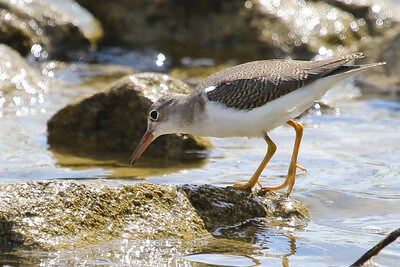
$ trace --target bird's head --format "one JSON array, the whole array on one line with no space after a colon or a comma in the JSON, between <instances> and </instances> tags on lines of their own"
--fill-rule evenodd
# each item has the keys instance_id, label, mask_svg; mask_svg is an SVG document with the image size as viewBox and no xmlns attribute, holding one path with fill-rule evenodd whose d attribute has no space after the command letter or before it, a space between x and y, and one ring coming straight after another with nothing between
<instances>
[{"instance_id":1,"label":"bird's head","mask_svg":"<svg viewBox=\"0 0 400 267\"><path fill-rule=\"evenodd\" d=\"M146 132L139 143L130 159L129 163L133 165L153 140L162 135L174 133L183 133L183 125L185 124L184 113L185 99L185 95L167 95L162 97L152 104L149 109L147 117L148 126Z\"/></svg>"}]
</instances>

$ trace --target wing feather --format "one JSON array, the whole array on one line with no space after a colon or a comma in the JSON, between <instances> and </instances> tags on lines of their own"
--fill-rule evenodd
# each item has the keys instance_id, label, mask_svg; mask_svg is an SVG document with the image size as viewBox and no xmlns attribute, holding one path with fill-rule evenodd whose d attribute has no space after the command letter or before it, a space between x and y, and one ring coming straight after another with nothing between
<instances>
[{"instance_id":1,"label":"wing feather","mask_svg":"<svg viewBox=\"0 0 400 267\"><path fill-rule=\"evenodd\" d=\"M216 87L212 90L208 90L204 93L210 101L216 101L221 103L228 107L247 110L253 109L280 97L330 74L338 74L349 71L357 66L343 66L356 58L362 57L361 53L354 54L320 61L304 61L274 60L256 61L240 65L223 70L210 76L197 86L193 93L202 93L204 89L211 86Z\"/></svg>"}]
</instances>

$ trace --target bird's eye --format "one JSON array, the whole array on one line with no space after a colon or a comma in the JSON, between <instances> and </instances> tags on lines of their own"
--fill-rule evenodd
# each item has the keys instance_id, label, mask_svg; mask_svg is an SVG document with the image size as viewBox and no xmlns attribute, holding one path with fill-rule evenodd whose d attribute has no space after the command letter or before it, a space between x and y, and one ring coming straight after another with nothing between
<instances>
[{"instance_id":1,"label":"bird's eye","mask_svg":"<svg viewBox=\"0 0 400 267\"><path fill-rule=\"evenodd\" d=\"M149 114L150 119L153 121L157 121L159 117L159 112L156 110L151 110Z\"/></svg>"}]
</instances>

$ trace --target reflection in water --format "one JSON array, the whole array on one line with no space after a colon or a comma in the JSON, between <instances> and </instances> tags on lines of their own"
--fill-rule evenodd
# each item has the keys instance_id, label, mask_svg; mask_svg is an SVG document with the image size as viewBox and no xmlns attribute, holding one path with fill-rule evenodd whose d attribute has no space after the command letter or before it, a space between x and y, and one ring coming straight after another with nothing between
<instances>
[{"instance_id":1,"label":"reflection in water","mask_svg":"<svg viewBox=\"0 0 400 267\"><path fill-rule=\"evenodd\" d=\"M33 264L46 266L51 265L57 265L70 266L78 264L98 264L111 265L120 264L134 266L152 266L169 265L199 266L199 263L204 264L232 266L258 266L266 264L262 259L269 255L261 253L257 253L253 245L247 243L225 239L206 238L193 241L165 240L155 240L137 241L124 239L98 245L88 246L83 249L77 249L68 251L47 253L45 252L22 252L18 254L6 254L0 255L0 263L9 264L20 264L22 265ZM276 258L272 256L271 259L275 266L289 266L285 264L287 257L283 256L280 264L278 260L280 257Z\"/></svg>"},{"instance_id":2,"label":"reflection in water","mask_svg":"<svg viewBox=\"0 0 400 267\"><path fill-rule=\"evenodd\" d=\"M261 263L259 258L262 257L281 259L283 266L289 266L289 257L295 254L297 250L295 231L303 231L307 224L305 221L289 219L256 218L258 219L252 219L236 225L217 229L213 233L214 236L227 238L232 240L236 240L253 244L254 250L251 255L246 255L246 257L251 258L256 265L260 265Z\"/></svg>"},{"instance_id":3,"label":"reflection in water","mask_svg":"<svg viewBox=\"0 0 400 267\"><path fill-rule=\"evenodd\" d=\"M84 170L90 168L102 168L108 172L107 178L142 180L150 176L163 176L179 172L186 172L196 168L201 168L207 162L205 153L200 152L198 153L194 152L176 155L171 158L167 158L163 157L161 152L150 155L144 155L138 163L133 167L127 163L131 153L127 153L115 152L107 150L95 150L87 148L82 149L78 147L49 147L58 165L75 170ZM86 178L91 178L86 175Z\"/></svg>"}]
</instances>

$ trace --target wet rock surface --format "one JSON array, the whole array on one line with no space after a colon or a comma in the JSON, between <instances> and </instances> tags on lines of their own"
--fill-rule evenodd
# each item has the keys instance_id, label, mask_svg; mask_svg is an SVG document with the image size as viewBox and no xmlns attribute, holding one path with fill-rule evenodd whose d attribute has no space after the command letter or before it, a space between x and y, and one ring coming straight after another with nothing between
<instances>
[{"instance_id":1,"label":"wet rock surface","mask_svg":"<svg viewBox=\"0 0 400 267\"><path fill-rule=\"evenodd\" d=\"M264 206L259 198L248 192L240 190L235 190L220 188L210 185L204 185L200 186L194 185L184 185L181 188L187 195L192 204L196 209L201 217L204 221L206 226L209 231L213 231L218 228L223 226L235 224L251 218L260 217L264 217L268 214Z\"/></svg>"},{"instance_id":2,"label":"wet rock surface","mask_svg":"<svg viewBox=\"0 0 400 267\"><path fill-rule=\"evenodd\" d=\"M223 227L227 227L253 219L278 216L282 218L309 220L307 210L299 203L278 193L267 194L260 199L250 192L229 189L206 185L199 186L191 185L177 186L165 184L159 185L144 182L113 187L98 183L86 185L68 181L45 180L0 185L0 248L5 249L46 250L74 249L110 241L120 238L128 240L154 240L158 239L181 240L194 240L205 237L212 238L209 232ZM225 236L217 234L220 238Z\"/></svg>"},{"instance_id":3,"label":"wet rock surface","mask_svg":"<svg viewBox=\"0 0 400 267\"><path fill-rule=\"evenodd\" d=\"M47 4L43 1L38 0L28 1L22 1L0 0L0 42L8 44L25 56L31 51L36 58L46 58L52 55L57 55L64 52L68 49L76 49L89 46L89 42L77 25L73 18L64 13L53 5Z\"/></svg>"},{"instance_id":4,"label":"wet rock surface","mask_svg":"<svg viewBox=\"0 0 400 267\"><path fill-rule=\"evenodd\" d=\"M285 53L297 53L311 57L318 52L323 53L330 50L334 53L347 53L350 46L354 46L350 49L357 49L357 45L361 38L367 35L368 31L364 24L356 19L352 14L325 3L317 1L297 1L288 0L282 1L278 5L272 1L251 1L252 5L247 11L252 23L259 33L260 39L266 43L271 43L270 47L276 47L280 49ZM321 47L325 48L321 51L319 51Z\"/></svg>"},{"instance_id":5,"label":"wet rock surface","mask_svg":"<svg viewBox=\"0 0 400 267\"><path fill-rule=\"evenodd\" d=\"M378 0L321 0L324 2L348 12L352 14L354 17L363 19L367 25L369 34L373 36L376 35L383 34L389 29L387 28L400 24L400 9L398 5L394 2L390 1Z\"/></svg>"},{"instance_id":6,"label":"wet rock surface","mask_svg":"<svg viewBox=\"0 0 400 267\"><path fill-rule=\"evenodd\" d=\"M3 115L17 111L21 114L28 111L19 110L20 108L25 106L29 103L30 108L34 108L39 102L43 101L44 96L49 92L50 81L43 77L43 75L37 70L32 67L19 53L8 46L0 43L0 114Z\"/></svg>"},{"instance_id":7,"label":"wet rock surface","mask_svg":"<svg viewBox=\"0 0 400 267\"><path fill-rule=\"evenodd\" d=\"M17 90L23 91L26 93L31 93L34 91L44 90L46 80L41 73L32 67L18 52L6 45L0 43L0 63L1 81L0 85L3 92L11 92Z\"/></svg>"},{"instance_id":8,"label":"wet rock surface","mask_svg":"<svg viewBox=\"0 0 400 267\"><path fill-rule=\"evenodd\" d=\"M205 229L203 223L184 194L178 191L176 187L171 185L156 185L148 183L139 183L132 185L115 188L87 186L73 182L59 181L35 181L31 182L1 185L1 197L0 224L1 246L11 248L54 250L82 247L89 244L105 242L118 237L132 239L152 239L177 238L189 240L210 235Z\"/></svg>"},{"instance_id":9,"label":"wet rock surface","mask_svg":"<svg viewBox=\"0 0 400 267\"><path fill-rule=\"evenodd\" d=\"M297 218L303 220L309 220L308 210L298 201L288 198L284 194L277 192L264 192L259 196L254 195L248 191L223 188L210 185L184 185L179 188L184 191L202 219L204 220L207 230L213 231L220 227L231 226L245 221L249 219L260 217L268 217Z\"/></svg>"},{"instance_id":10,"label":"wet rock surface","mask_svg":"<svg viewBox=\"0 0 400 267\"><path fill-rule=\"evenodd\" d=\"M310 218L307 209L299 201L289 198L285 194L275 191L261 191L258 196L265 207L267 213L266 217L276 217L288 219L292 219L309 220Z\"/></svg>"},{"instance_id":11,"label":"wet rock surface","mask_svg":"<svg viewBox=\"0 0 400 267\"><path fill-rule=\"evenodd\" d=\"M69 105L53 116L48 123L48 142L52 147L57 145L70 146L79 146L103 149L110 149L131 152L140 140L147 128L147 120L148 110L151 103L166 93L188 93L191 89L181 81L164 74L148 73L139 73L122 78L113 84L110 89L96 94L78 103ZM187 135L167 135L156 139L150 147L149 151L164 152L157 154L167 156L181 154L189 150L203 150L209 147L208 139L194 137Z\"/></svg>"},{"instance_id":12,"label":"wet rock surface","mask_svg":"<svg viewBox=\"0 0 400 267\"><path fill-rule=\"evenodd\" d=\"M106 37L109 41L113 39L128 44L147 44L163 40L167 46L169 42L197 42L203 45L209 46L222 45L220 44L242 45L243 41L247 36L240 37L240 34L234 32L237 31L243 34L244 26L242 17L237 17L243 6L243 1L204 1L192 1L188 2L182 1L129 1L122 0L116 1L103 1L97 2L89 0L79 0L78 3L89 10L101 21L106 33ZM210 22L204 18L209 18ZM150 30L153 34L148 34ZM180 45L178 49L183 49Z\"/></svg>"}]
</instances>

